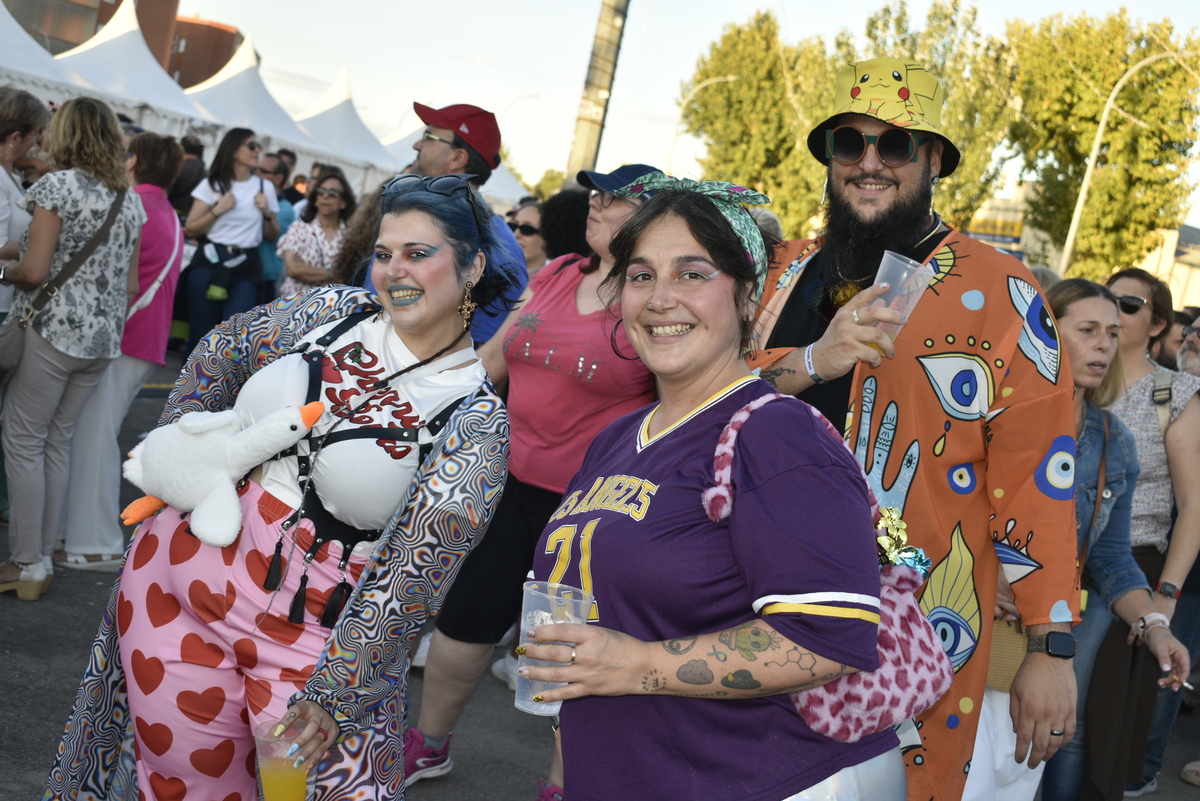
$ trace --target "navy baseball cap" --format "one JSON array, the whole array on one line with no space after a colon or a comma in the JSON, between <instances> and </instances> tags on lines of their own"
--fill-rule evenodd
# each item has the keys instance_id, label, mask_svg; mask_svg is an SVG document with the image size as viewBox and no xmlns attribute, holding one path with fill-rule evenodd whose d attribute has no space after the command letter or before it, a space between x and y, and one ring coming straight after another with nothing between
<instances>
[{"instance_id":1,"label":"navy baseball cap","mask_svg":"<svg viewBox=\"0 0 1200 801\"><path fill-rule=\"evenodd\" d=\"M613 172L607 174L594 171L582 170L577 175L576 180L579 185L586 188L611 193L632 183L646 174L663 172L657 168L642 164L624 165ZM648 196L655 194L653 190L644 194Z\"/></svg>"}]
</instances>

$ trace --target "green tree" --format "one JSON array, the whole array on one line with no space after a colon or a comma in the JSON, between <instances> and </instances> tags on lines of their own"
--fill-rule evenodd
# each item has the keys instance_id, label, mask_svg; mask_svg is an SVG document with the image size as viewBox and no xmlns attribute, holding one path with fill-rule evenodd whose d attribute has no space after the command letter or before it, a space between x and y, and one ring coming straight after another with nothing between
<instances>
[{"instance_id":1,"label":"green tree","mask_svg":"<svg viewBox=\"0 0 1200 801\"><path fill-rule=\"evenodd\" d=\"M946 86L947 104L943 112L943 129L964 155L955 176L939 184L934 204L951 223L962 228L999 183L1001 166L994 156L1017 112L1008 100L1015 73L1012 54L1002 41L979 34L973 7L964 9L959 0L937 0L930 9L924 30L913 30L904 1L883 8L867 21L865 52L857 52L847 31L828 44L818 36L789 45L781 41L775 16L761 11L745 24L729 26L701 60L691 81L683 85L683 95L703 80L723 75L739 75L739 81L711 85L697 93L682 113L689 132L705 140L708 155L700 162L709 178L735 181L771 195L787 236L809 236L817 223L826 175L825 167L811 157L806 145L807 133L831 112L837 69L860 58L887 56L912 59L928 66Z\"/></svg>"},{"instance_id":2,"label":"green tree","mask_svg":"<svg viewBox=\"0 0 1200 801\"><path fill-rule=\"evenodd\" d=\"M1010 100L1017 71L1012 51L1002 40L982 35L976 24L976 7L963 8L960 0L937 1L930 7L923 31L912 30L904 0L893 6L887 6L869 18L866 26L867 46L860 58L891 57L905 58L927 66L940 79L945 91L945 105L942 112L941 129L959 147L962 157L956 172L938 185L934 200L936 209L954 226L964 230L977 210L996 191L1002 180L1003 161L996 154L1017 114L1016 104Z\"/></svg>"},{"instance_id":3,"label":"green tree","mask_svg":"<svg viewBox=\"0 0 1200 801\"><path fill-rule=\"evenodd\" d=\"M801 236L819 206L825 179L825 168L811 157L805 144L805 136L831 102L836 66L819 38L807 39L794 46L785 45L779 38L778 24L772 12L759 12L745 25L727 25L722 36L700 60L694 78L682 87L683 95L706 79L736 74L737 81L713 84L697 92L682 113L688 131L706 142L707 154L700 162L707 178L733 181L769 195L775 201L771 208L781 218L786 236Z\"/></svg>"},{"instance_id":4,"label":"green tree","mask_svg":"<svg viewBox=\"0 0 1200 801\"><path fill-rule=\"evenodd\" d=\"M565 176L563 172L553 169L547 169L541 178L532 188L532 193L541 200L544 201L562 188L565 180Z\"/></svg>"},{"instance_id":5,"label":"green tree","mask_svg":"<svg viewBox=\"0 0 1200 801\"><path fill-rule=\"evenodd\" d=\"M1123 9L1100 19L1085 14L1067 19L1059 14L1034 24L1017 21L1008 24L1008 38L1017 55L1019 69L1016 87L1021 103L1020 119L1012 126L1011 137L1022 158L1025 169L1037 177L1025 222L1046 232L1056 245L1063 246L1103 107L1112 87L1133 64L1154 53L1200 49L1196 37L1176 38L1169 20L1153 23L1130 20ZM1195 145L1200 61L1187 63L1165 58L1140 70L1123 88L1108 121L1077 239L1070 274L1100 278L1117 268L1135 264L1158 243L1157 229L1177 227L1185 217L1187 200L1194 187L1185 178Z\"/></svg>"}]
</instances>

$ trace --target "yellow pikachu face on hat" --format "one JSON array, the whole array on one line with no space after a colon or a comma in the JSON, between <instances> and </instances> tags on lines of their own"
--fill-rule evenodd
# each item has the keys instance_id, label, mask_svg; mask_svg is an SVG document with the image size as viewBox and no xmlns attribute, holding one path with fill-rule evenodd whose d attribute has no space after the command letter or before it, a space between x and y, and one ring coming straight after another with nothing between
<instances>
[{"instance_id":1,"label":"yellow pikachu face on hat","mask_svg":"<svg viewBox=\"0 0 1200 801\"><path fill-rule=\"evenodd\" d=\"M940 129L944 92L939 80L919 64L892 58L879 58L847 65L838 72L832 115L808 134L809 151L822 163L826 163L824 133L834 119L843 114L863 114L897 127L932 133L944 140L941 177L952 174L960 159L960 152Z\"/></svg>"}]
</instances>

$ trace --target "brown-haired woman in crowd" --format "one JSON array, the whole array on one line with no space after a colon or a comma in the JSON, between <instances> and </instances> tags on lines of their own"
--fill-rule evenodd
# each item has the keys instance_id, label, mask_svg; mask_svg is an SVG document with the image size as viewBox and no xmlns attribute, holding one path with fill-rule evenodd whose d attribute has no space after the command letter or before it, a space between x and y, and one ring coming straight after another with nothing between
<instances>
[{"instance_id":1,"label":"brown-haired woman in crowd","mask_svg":"<svg viewBox=\"0 0 1200 801\"><path fill-rule=\"evenodd\" d=\"M1159 368L1148 356L1151 347L1168 334L1175 315L1169 287L1153 275L1136 267L1115 272L1106 282L1118 301L1124 393L1109 408L1134 435L1141 470L1132 499L1131 539L1133 554L1154 592L1153 604L1169 623L1174 616L1176 600L1200 548L1200 444L1200 377ZM1103 742L1107 750L1088 761L1094 773L1088 778L1108 798L1121 798L1127 781L1135 785L1131 790L1140 795L1155 777L1136 778L1143 770L1142 760L1162 667L1142 649L1132 649L1125 643L1130 628L1119 620L1113 624L1098 656L1090 687L1089 728L1114 734ZM1096 767L1103 766L1105 775L1098 775ZM1178 514L1172 523L1172 506Z\"/></svg>"},{"instance_id":2,"label":"brown-haired woman in crowd","mask_svg":"<svg viewBox=\"0 0 1200 801\"><path fill-rule=\"evenodd\" d=\"M1130 523L1139 473L1138 452L1133 435L1116 415L1103 409L1124 394L1124 372L1119 344L1121 325L1117 298L1108 289L1084 279L1072 278L1058 282L1046 291L1046 299L1055 317L1076 389L1075 501L1079 550L1084 556L1084 588L1088 593L1088 602L1081 605L1081 623L1073 628L1078 648L1073 663L1078 691L1074 737L1060 748L1044 769L1043 796L1047 801L1072 801L1079 798L1088 772L1084 756L1116 738L1085 736L1086 701L1100 646L1116 617L1140 631L1140 639L1148 646L1144 657L1158 668L1166 665L1172 675L1186 677L1190 667L1186 649L1172 634L1165 620L1157 616L1150 588L1130 549ZM1030 799L1036 790L1036 779L1028 791Z\"/></svg>"},{"instance_id":3,"label":"brown-haired woman in crowd","mask_svg":"<svg viewBox=\"0 0 1200 801\"><path fill-rule=\"evenodd\" d=\"M182 265L183 232L165 192L179 174L183 161L183 149L175 139L144 131L134 136L128 146L127 168L135 192L141 198L147 219L142 228L138 260L138 294L128 312L119 357L108 364L80 417L72 440L69 489L60 537L65 543L64 551L55 554L54 561L67 567L116 572L124 550L124 537L119 521L119 496L121 477L121 454L117 439L121 425L134 398L157 364L164 365L174 294Z\"/></svg>"},{"instance_id":4,"label":"brown-haired woman in crowd","mask_svg":"<svg viewBox=\"0 0 1200 801\"><path fill-rule=\"evenodd\" d=\"M0 280L18 287L11 313L26 316L44 281L57 275L100 229L114 203L121 204L112 228L92 254L31 321L24 334L22 357L5 397L3 439L7 474L13 500L9 530L11 561L0 567L0 591L15 589L23 600L36 600L49 586L52 553L68 488L70 445L77 417L110 361L118 357L127 311L138 290L138 242L146 215L138 193L128 191L120 125L113 110L97 98L81 97L66 102L52 120L52 157L61 170L47 175L30 188L21 203L34 219L21 241L21 261L0 267Z\"/></svg>"},{"instance_id":5,"label":"brown-haired woman in crowd","mask_svg":"<svg viewBox=\"0 0 1200 801\"><path fill-rule=\"evenodd\" d=\"M357 207L355 196L342 170L336 167L325 167L318 180L313 182L307 196L307 204L300 218L290 226L277 245L277 252L283 256L287 275L280 283L279 295L284 298L330 282L333 261L341 246L346 227Z\"/></svg>"}]
</instances>

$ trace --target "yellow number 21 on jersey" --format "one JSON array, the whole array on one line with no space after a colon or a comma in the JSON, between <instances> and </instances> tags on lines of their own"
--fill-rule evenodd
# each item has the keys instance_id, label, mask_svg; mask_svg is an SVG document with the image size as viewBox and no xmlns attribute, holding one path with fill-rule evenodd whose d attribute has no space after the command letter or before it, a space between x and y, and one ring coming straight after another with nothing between
<instances>
[{"instance_id":1,"label":"yellow number 21 on jersey","mask_svg":"<svg viewBox=\"0 0 1200 801\"><path fill-rule=\"evenodd\" d=\"M550 583L561 583L569 568L573 555L572 546L579 526L572 524L561 526L553 531L547 539L545 554L556 554L556 562L549 578ZM583 591L593 593L593 585L591 573L592 539L595 530L600 520L597 518L588 522L583 528L579 544L580 559L578 571ZM599 621L597 603L593 602L588 618L589 623Z\"/></svg>"}]
</instances>

